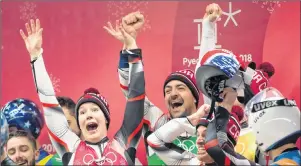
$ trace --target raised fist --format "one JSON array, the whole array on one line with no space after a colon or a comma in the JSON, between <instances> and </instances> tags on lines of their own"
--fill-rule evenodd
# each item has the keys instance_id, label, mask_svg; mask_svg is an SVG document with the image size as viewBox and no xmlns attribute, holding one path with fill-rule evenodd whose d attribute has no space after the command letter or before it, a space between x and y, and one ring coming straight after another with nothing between
<instances>
[{"instance_id":1,"label":"raised fist","mask_svg":"<svg viewBox=\"0 0 301 166\"><path fill-rule=\"evenodd\" d=\"M187 117L191 124L194 126L198 125L202 117L208 114L209 114L210 109L210 105L206 104L203 104L202 106L198 108L197 112L193 113L192 115L188 116Z\"/></svg>"},{"instance_id":2,"label":"raised fist","mask_svg":"<svg viewBox=\"0 0 301 166\"><path fill-rule=\"evenodd\" d=\"M116 20L116 24L114 29L112 25L109 21L107 24L109 26L104 26L103 28L111 35L122 42L124 44L124 48L122 49L136 49L137 47L135 37L126 32L122 25L120 25L118 20Z\"/></svg>"},{"instance_id":3,"label":"raised fist","mask_svg":"<svg viewBox=\"0 0 301 166\"><path fill-rule=\"evenodd\" d=\"M122 25L126 32L132 36L132 37L136 38L137 34L137 31L141 29L144 23L144 16L138 11L139 12L134 12L129 14L122 18Z\"/></svg>"},{"instance_id":4,"label":"raised fist","mask_svg":"<svg viewBox=\"0 0 301 166\"><path fill-rule=\"evenodd\" d=\"M222 14L222 10L219 6L218 4L214 3L211 4L206 7L206 12L204 16L204 19L208 17L210 18L208 19L212 22L216 21Z\"/></svg>"}]
</instances>

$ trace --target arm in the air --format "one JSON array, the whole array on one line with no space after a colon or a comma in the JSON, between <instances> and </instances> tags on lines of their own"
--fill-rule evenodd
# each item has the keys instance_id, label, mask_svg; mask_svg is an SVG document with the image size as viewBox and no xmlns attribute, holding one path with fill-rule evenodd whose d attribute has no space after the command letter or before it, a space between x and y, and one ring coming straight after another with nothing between
<instances>
[{"instance_id":1,"label":"arm in the air","mask_svg":"<svg viewBox=\"0 0 301 166\"><path fill-rule=\"evenodd\" d=\"M75 149L80 139L79 139L77 135L70 130L67 121L59 104L56 98L54 89L52 83L45 67L43 58L41 53L39 57L31 62L32 70L37 91L40 100L43 106L45 120L49 134L53 140L55 140L58 144L54 146L58 154L62 157L65 152L72 151Z\"/></svg>"},{"instance_id":2,"label":"arm in the air","mask_svg":"<svg viewBox=\"0 0 301 166\"><path fill-rule=\"evenodd\" d=\"M124 117L121 128L119 129L114 138L116 139L121 146L125 149L130 148L128 147L136 148L141 135L143 123L142 119L143 119L144 102L145 96L145 85L143 65L141 58L141 49L135 49L131 50L126 50L124 54L128 57L129 65L129 81L128 96L125 110Z\"/></svg>"},{"instance_id":3,"label":"arm in the air","mask_svg":"<svg viewBox=\"0 0 301 166\"><path fill-rule=\"evenodd\" d=\"M215 44L215 34L216 21L212 22L209 19L209 17L207 17L203 19L202 23L202 27L201 42L200 49L199 53L198 62L195 69L195 74L197 74L197 69L200 67L201 63L200 63L202 59L207 52L212 50L215 49L216 45ZM203 96L205 105L206 104L210 104L211 102L211 100L207 97L204 94Z\"/></svg>"},{"instance_id":4,"label":"arm in the air","mask_svg":"<svg viewBox=\"0 0 301 166\"><path fill-rule=\"evenodd\" d=\"M144 124L147 124L147 128L144 128L145 132L150 131L152 131L155 125L158 120L163 114L163 112L150 101L146 95L144 105L144 119L143 117ZM120 87L125 97L128 98L128 93L129 93L128 89L129 81L129 65L128 60L127 53L125 50L121 50L123 51L120 51L120 58L118 68L118 73L119 77ZM142 56L141 59L142 61Z\"/></svg>"},{"instance_id":5,"label":"arm in the air","mask_svg":"<svg viewBox=\"0 0 301 166\"><path fill-rule=\"evenodd\" d=\"M204 55L209 51L214 50L216 46L215 43L215 33L216 21L212 22L209 19L209 17L207 17L203 19L202 23L202 27L201 42L199 53L198 62L195 69L195 74L197 71L198 67L200 67L200 63Z\"/></svg>"},{"instance_id":6,"label":"arm in the air","mask_svg":"<svg viewBox=\"0 0 301 166\"><path fill-rule=\"evenodd\" d=\"M228 144L227 135L227 126L229 119L230 115L229 113L225 108L221 107L217 107L216 116L215 114L215 119L210 122L207 128L205 149L209 155L210 155L217 165L221 166L228 165L259 165L249 160L248 160L234 151L234 148Z\"/></svg>"},{"instance_id":7,"label":"arm in the air","mask_svg":"<svg viewBox=\"0 0 301 166\"><path fill-rule=\"evenodd\" d=\"M128 91L129 79L129 67L128 58L127 54L123 54L124 51L125 53L125 50L121 50L123 51L120 51L120 57L118 67L118 72L120 87L123 93L126 98L128 97L128 93L129 93Z\"/></svg>"},{"instance_id":8,"label":"arm in the air","mask_svg":"<svg viewBox=\"0 0 301 166\"><path fill-rule=\"evenodd\" d=\"M199 161L196 159L195 155L190 152L188 152L177 146L172 143L175 139L183 133L186 132L192 135L194 135L196 131L194 125L193 127L187 118L177 118L171 120L155 131L150 135L148 136L147 141L148 144L162 160L163 161L168 165L176 165L189 164L198 165Z\"/></svg>"}]
</instances>

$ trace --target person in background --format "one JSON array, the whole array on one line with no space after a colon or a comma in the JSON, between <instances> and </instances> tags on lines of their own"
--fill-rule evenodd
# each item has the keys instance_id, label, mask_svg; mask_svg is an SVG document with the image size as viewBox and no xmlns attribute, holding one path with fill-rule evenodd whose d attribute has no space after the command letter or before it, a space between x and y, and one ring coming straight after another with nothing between
<instances>
[{"instance_id":1,"label":"person in background","mask_svg":"<svg viewBox=\"0 0 301 166\"><path fill-rule=\"evenodd\" d=\"M216 164L214 161L207 152L204 145L205 145L205 142L207 127L212 118L209 118L208 120L208 115L206 115L202 117L199 117L200 121L199 122L196 126L197 132L197 137L198 135L197 142L198 151L197 156L198 160L202 162L204 166L216 166ZM236 143L237 145L237 136L239 133L240 132L239 129L240 128L239 121L242 117L241 114L243 114L242 109L239 108L241 107L237 107L232 109L233 113L229 121L227 133L228 139L228 141L232 141L234 147Z\"/></svg>"},{"instance_id":2,"label":"person in background","mask_svg":"<svg viewBox=\"0 0 301 166\"><path fill-rule=\"evenodd\" d=\"M35 138L29 133L25 131L17 130L9 133L9 135L8 139L6 143L6 149L8 157L16 163L16 165L27 165L32 166L36 165L35 161L39 158L39 153L40 155L39 149L38 151L37 146Z\"/></svg>"},{"instance_id":3,"label":"person in background","mask_svg":"<svg viewBox=\"0 0 301 166\"><path fill-rule=\"evenodd\" d=\"M275 73L275 69L273 65L272 64L268 62L264 62L257 66L256 63L252 62L248 64L248 68L249 67L255 71L255 72L250 85L245 85L244 95L244 99L240 103L236 101L234 104L239 106L243 109L245 109L245 104L247 104L251 99L253 97L261 91L270 86L270 82L269 81L274 74ZM238 139L237 146L235 147L235 151L245 157L249 160L254 161L259 164L263 165L267 163L266 159L265 154L261 153L256 144L256 138L252 131L252 130L248 124L248 119L246 115L244 113L244 117L241 123L241 131L240 135ZM269 160L268 163L272 163L272 160Z\"/></svg>"},{"instance_id":4,"label":"person in background","mask_svg":"<svg viewBox=\"0 0 301 166\"><path fill-rule=\"evenodd\" d=\"M15 165L17 164L13 162L7 155L4 149L4 147L7 141L8 137L9 130L8 126L7 121L1 110L0 113L0 123L1 127L0 140L0 163L1 163L0 165Z\"/></svg>"},{"instance_id":5,"label":"person in background","mask_svg":"<svg viewBox=\"0 0 301 166\"><path fill-rule=\"evenodd\" d=\"M270 164L275 166L282 165L300 165L301 159L300 152L296 145L296 140L301 136L300 123L300 111L294 100L290 100L286 98L275 88L270 87L263 90L256 95L246 104L245 109L249 124L252 128L252 132L256 135L256 143L261 152L267 155L274 162ZM237 97L237 92L228 86L223 91L221 95L223 97L223 101L218 103L218 106L216 112L215 120L210 122L207 129L206 142L205 147L208 153L218 165L259 165L252 161L251 161L231 149L224 140L223 136L226 131L225 127L228 123L232 108Z\"/></svg>"},{"instance_id":6,"label":"person in background","mask_svg":"<svg viewBox=\"0 0 301 166\"><path fill-rule=\"evenodd\" d=\"M57 98L58 102L62 105L62 111L63 111L66 118L69 126L72 131L73 132L80 137L81 137L81 133L76 123L75 114L75 104L73 100L71 98L63 96L58 96ZM38 162L37 161L37 165L43 165L47 166L58 165L63 165L62 160L58 153L54 153L56 154L50 154ZM53 145L57 145L56 141L50 136L51 137L49 137Z\"/></svg>"},{"instance_id":7,"label":"person in background","mask_svg":"<svg viewBox=\"0 0 301 166\"><path fill-rule=\"evenodd\" d=\"M28 99L22 98L18 98L16 99L11 101L6 104L5 105L2 110L8 122L9 128L9 132L13 132L19 130L27 131L30 134L34 137L36 141L36 145L39 152L40 153L36 159L37 164L47 165L59 165L62 163L60 158L57 157L59 156L54 156L43 149L38 140L44 125L44 120L39 108L34 102ZM51 140L52 142L55 140Z\"/></svg>"},{"instance_id":8,"label":"person in background","mask_svg":"<svg viewBox=\"0 0 301 166\"><path fill-rule=\"evenodd\" d=\"M216 165L214 161L209 155L206 151L204 147L205 142L206 132L209 121L207 118L207 115L200 117L200 122L196 125L197 135L197 140L196 142L198 150L197 157L197 158L201 163L201 165L211 166L215 166Z\"/></svg>"},{"instance_id":9,"label":"person in background","mask_svg":"<svg viewBox=\"0 0 301 166\"><path fill-rule=\"evenodd\" d=\"M68 123L68 124L70 128L76 135L82 139L83 139L81 132L77 125L76 121L75 112L75 108L76 104L75 103L71 98L63 96L58 96L57 99L60 105L61 106Z\"/></svg>"}]
</instances>

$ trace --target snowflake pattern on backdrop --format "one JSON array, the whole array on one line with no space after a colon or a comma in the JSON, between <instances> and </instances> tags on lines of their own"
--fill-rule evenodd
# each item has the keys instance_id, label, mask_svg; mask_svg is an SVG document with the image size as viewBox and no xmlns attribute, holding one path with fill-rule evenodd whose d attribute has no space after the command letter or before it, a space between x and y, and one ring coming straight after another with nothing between
<instances>
[{"instance_id":1,"label":"snowflake pattern on backdrop","mask_svg":"<svg viewBox=\"0 0 301 166\"><path fill-rule=\"evenodd\" d=\"M285 1L281 1L271 0L265 1L267 0L261 1L263 0L253 0L253 3L258 4L262 5L261 6L261 8L266 8L269 13L272 14L275 10L277 7L281 7L281 3L283 2L287 2Z\"/></svg>"},{"instance_id":2,"label":"snowflake pattern on backdrop","mask_svg":"<svg viewBox=\"0 0 301 166\"><path fill-rule=\"evenodd\" d=\"M109 20L113 23L115 23L115 20L121 19L122 17L131 12L140 11L144 16L145 21L142 31L145 31L151 29L150 20L149 22L148 16L146 13L148 9L148 3L150 2L144 1L109 1L107 4L107 8L109 13L108 20Z\"/></svg>"},{"instance_id":3,"label":"snowflake pattern on backdrop","mask_svg":"<svg viewBox=\"0 0 301 166\"><path fill-rule=\"evenodd\" d=\"M27 22L28 21L31 19L35 19L37 18L35 8L38 6L35 3L31 2L25 2L21 5L20 6L20 15L21 13L20 19Z\"/></svg>"},{"instance_id":4,"label":"snowflake pattern on backdrop","mask_svg":"<svg viewBox=\"0 0 301 166\"><path fill-rule=\"evenodd\" d=\"M50 74L49 76L51 80L53 87L56 93L61 91L60 90L59 88L61 86L59 85L60 79L59 79L54 76L52 75L54 74Z\"/></svg>"}]
</instances>

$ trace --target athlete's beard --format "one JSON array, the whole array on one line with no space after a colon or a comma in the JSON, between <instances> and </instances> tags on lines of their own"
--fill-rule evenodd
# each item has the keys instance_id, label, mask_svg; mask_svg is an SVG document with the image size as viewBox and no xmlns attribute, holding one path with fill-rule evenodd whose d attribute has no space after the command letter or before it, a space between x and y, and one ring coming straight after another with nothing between
<instances>
[{"instance_id":1,"label":"athlete's beard","mask_svg":"<svg viewBox=\"0 0 301 166\"><path fill-rule=\"evenodd\" d=\"M189 108L185 108L185 111L183 113L176 117L173 117L173 116L170 110L169 111L170 116L172 119L175 118L181 118L186 117L192 114L191 112L193 111L189 110L192 108L190 106ZM179 100L182 104L181 108L183 105L184 107L185 101L181 96L180 97L179 95L178 102ZM173 107L172 106L172 99L169 99L168 104L169 102L169 108Z\"/></svg>"},{"instance_id":2,"label":"athlete's beard","mask_svg":"<svg viewBox=\"0 0 301 166\"><path fill-rule=\"evenodd\" d=\"M31 162L33 162L29 165L34 166L35 166L35 158L33 158Z\"/></svg>"},{"instance_id":3,"label":"athlete's beard","mask_svg":"<svg viewBox=\"0 0 301 166\"><path fill-rule=\"evenodd\" d=\"M189 116L191 113L189 113L189 112L186 108L185 111L178 117L175 118L180 118L181 118ZM176 117L173 117L171 113L169 111L170 116L172 119Z\"/></svg>"},{"instance_id":4,"label":"athlete's beard","mask_svg":"<svg viewBox=\"0 0 301 166\"><path fill-rule=\"evenodd\" d=\"M32 156L34 157L30 160L25 159L25 161L27 164L27 165L31 166L35 166L35 156ZM21 164L20 161L19 163L15 163L17 164Z\"/></svg>"}]
</instances>

